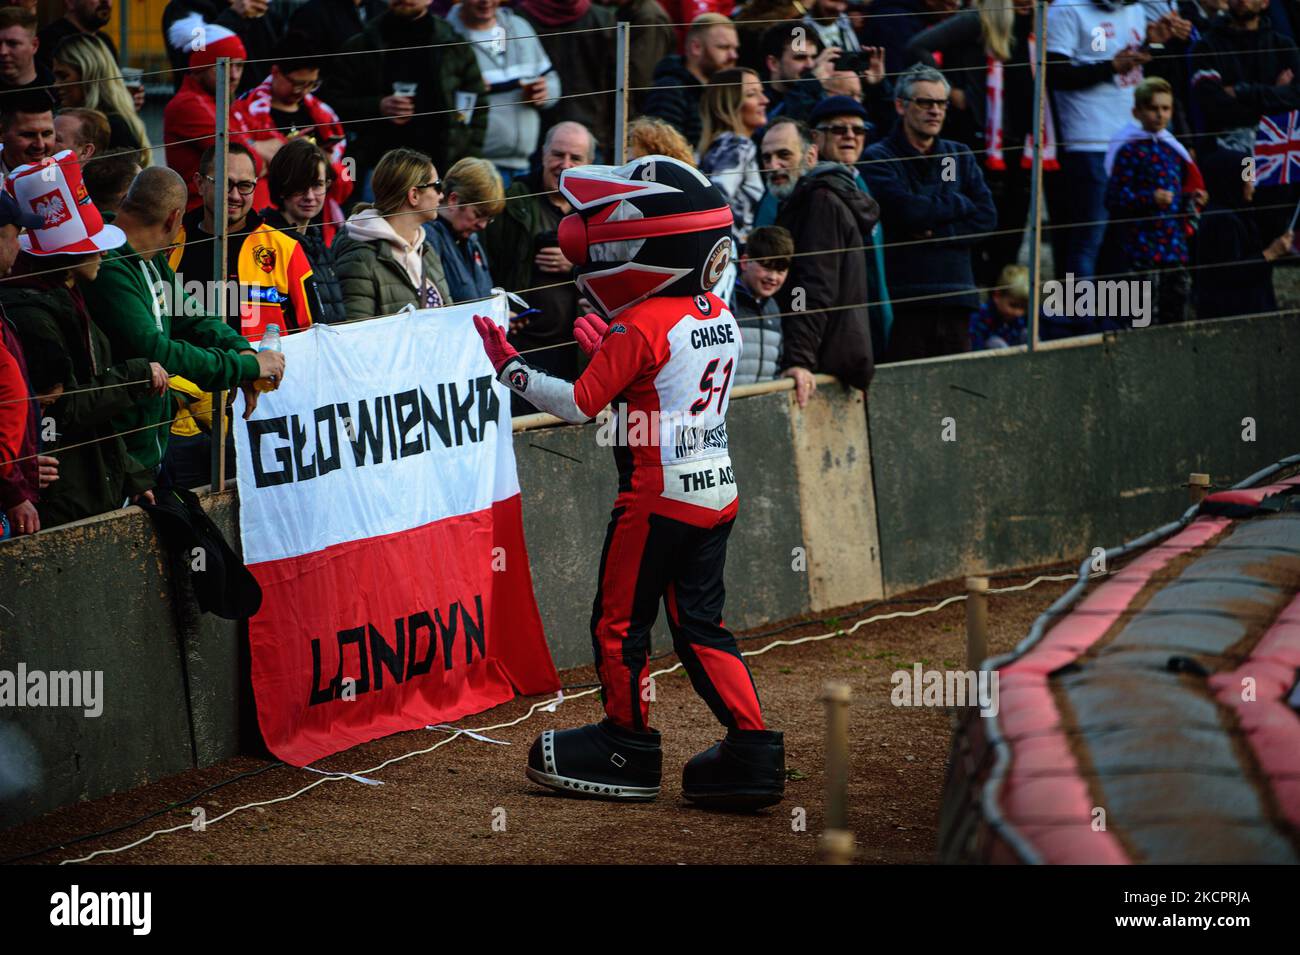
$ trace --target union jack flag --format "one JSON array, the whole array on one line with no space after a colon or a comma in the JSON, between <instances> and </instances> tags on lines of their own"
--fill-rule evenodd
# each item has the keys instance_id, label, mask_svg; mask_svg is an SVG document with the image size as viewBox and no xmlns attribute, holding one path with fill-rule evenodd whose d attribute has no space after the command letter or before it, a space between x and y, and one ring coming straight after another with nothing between
<instances>
[{"instance_id":1,"label":"union jack flag","mask_svg":"<svg viewBox=\"0 0 1300 955\"><path fill-rule=\"evenodd\" d=\"M1255 178L1257 186L1284 185L1300 181L1300 111L1293 111L1288 113L1262 117L1257 130L1253 153L1255 161Z\"/></svg>"}]
</instances>

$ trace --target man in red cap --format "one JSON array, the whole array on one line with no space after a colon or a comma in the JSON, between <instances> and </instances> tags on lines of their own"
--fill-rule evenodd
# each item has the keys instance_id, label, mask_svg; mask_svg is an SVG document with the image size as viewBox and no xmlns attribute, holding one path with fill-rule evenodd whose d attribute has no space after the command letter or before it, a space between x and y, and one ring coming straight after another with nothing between
<instances>
[{"instance_id":1,"label":"man in red cap","mask_svg":"<svg viewBox=\"0 0 1300 955\"><path fill-rule=\"evenodd\" d=\"M197 208L202 201L193 184L203 152L215 143L217 78L216 63L219 58L229 58L230 132L232 141L242 142L265 160L280 143L255 144L247 134L247 119L235 101L235 92L243 72L246 51L240 38L228 29L203 22L197 14L172 24L169 36L194 36L189 45L189 69L178 91L164 109L163 134L167 165L178 172L190 188L187 210ZM254 195L254 208L262 208L270 203L265 183L259 180L258 190Z\"/></svg>"}]
</instances>

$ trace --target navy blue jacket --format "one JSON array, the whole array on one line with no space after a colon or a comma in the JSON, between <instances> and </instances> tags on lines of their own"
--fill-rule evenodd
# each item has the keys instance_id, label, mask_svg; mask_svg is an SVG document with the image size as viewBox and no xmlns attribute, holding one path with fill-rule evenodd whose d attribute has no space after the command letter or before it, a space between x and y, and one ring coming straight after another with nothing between
<instances>
[{"instance_id":1,"label":"navy blue jacket","mask_svg":"<svg viewBox=\"0 0 1300 955\"><path fill-rule=\"evenodd\" d=\"M953 292L933 299L936 306L959 306L972 309L979 305L971 263L971 247L982 233L996 229L996 209L975 157L964 145L938 138L925 158L907 141L900 122L886 138L866 150L860 172L879 207L886 245L885 257L891 297L899 308L914 308L928 303L898 303L899 299ZM901 245L924 237L927 231L932 241ZM953 172L945 179L946 168Z\"/></svg>"},{"instance_id":2,"label":"navy blue jacket","mask_svg":"<svg viewBox=\"0 0 1300 955\"><path fill-rule=\"evenodd\" d=\"M768 298L760 302L737 275L730 307L740 329L742 348L740 360L734 376L734 384L751 384L776 378L779 372L782 342L782 324L775 298Z\"/></svg>"},{"instance_id":3,"label":"navy blue jacket","mask_svg":"<svg viewBox=\"0 0 1300 955\"><path fill-rule=\"evenodd\" d=\"M463 242L458 242L453 232L440 216L436 221L424 224L427 237L434 247L442 262L452 302L462 302L486 297L490 295L494 284L489 268L488 258L478 234L472 234Z\"/></svg>"}]
</instances>

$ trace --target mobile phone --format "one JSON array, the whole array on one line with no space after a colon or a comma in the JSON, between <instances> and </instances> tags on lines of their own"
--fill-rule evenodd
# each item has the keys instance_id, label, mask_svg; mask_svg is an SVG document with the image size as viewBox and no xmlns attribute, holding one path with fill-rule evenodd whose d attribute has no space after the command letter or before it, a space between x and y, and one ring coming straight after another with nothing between
<instances>
[{"instance_id":1,"label":"mobile phone","mask_svg":"<svg viewBox=\"0 0 1300 955\"><path fill-rule=\"evenodd\" d=\"M835 71L846 71L860 73L867 71L870 64L869 57L864 51L842 53L834 62Z\"/></svg>"},{"instance_id":2,"label":"mobile phone","mask_svg":"<svg viewBox=\"0 0 1300 955\"><path fill-rule=\"evenodd\" d=\"M535 241L534 246L535 252L548 248L553 248L559 246L558 234L556 230L550 230L539 233L535 237Z\"/></svg>"}]
</instances>

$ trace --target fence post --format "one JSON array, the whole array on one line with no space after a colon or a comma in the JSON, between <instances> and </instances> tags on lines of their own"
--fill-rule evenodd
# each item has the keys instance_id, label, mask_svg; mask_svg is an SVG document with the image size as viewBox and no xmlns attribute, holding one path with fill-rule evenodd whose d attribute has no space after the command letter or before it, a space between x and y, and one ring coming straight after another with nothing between
<instances>
[{"instance_id":1,"label":"fence post","mask_svg":"<svg viewBox=\"0 0 1300 955\"><path fill-rule=\"evenodd\" d=\"M1211 479L1208 473L1193 472L1189 476L1188 483L1190 503L1199 504L1207 497L1211 489Z\"/></svg>"},{"instance_id":2,"label":"fence post","mask_svg":"<svg viewBox=\"0 0 1300 955\"><path fill-rule=\"evenodd\" d=\"M225 293L225 281L227 269L227 217L229 116L230 110L229 57L220 57L216 64L216 97L215 160L213 169L214 189L214 247L213 288L216 319L226 321L227 297ZM226 391L213 391L211 475L211 491L218 492L224 490L226 459Z\"/></svg>"},{"instance_id":3,"label":"fence post","mask_svg":"<svg viewBox=\"0 0 1300 955\"><path fill-rule=\"evenodd\" d=\"M820 842L820 855L822 863L847 865L852 863L855 853L855 838L847 824L847 790L849 766L848 744L850 687L846 682L828 681L824 685L821 697L825 704L826 712L825 768L826 786L824 817L825 823Z\"/></svg>"},{"instance_id":4,"label":"fence post","mask_svg":"<svg viewBox=\"0 0 1300 955\"><path fill-rule=\"evenodd\" d=\"M630 24L624 20L616 24L616 55L614 132L616 141L613 145L614 157L614 165L622 165L627 161L626 148L627 129L629 110L629 95L628 90L630 42Z\"/></svg>"},{"instance_id":5,"label":"fence post","mask_svg":"<svg viewBox=\"0 0 1300 955\"><path fill-rule=\"evenodd\" d=\"M977 671L988 655L988 640L987 635L989 578L980 576L972 576L965 579L967 593L966 608L966 666L968 670Z\"/></svg>"},{"instance_id":6,"label":"fence post","mask_svg":"<svg viewBox=\"0 0 1300 955\"><path fill-rule=\"evenodd\" d=\"M1046 96L1045 82L1046 74L1046 0L1035 0L1033 34L1035 40L1033 76L1034 81L1033 104L1033 144L1030 207L1032 238L1029 260L1030 305L1027 316L1027 347L1031 353L1038 345L1039 319L1041 295L1042 194L1043 154Z\"/></svg>"}]
</instances>

